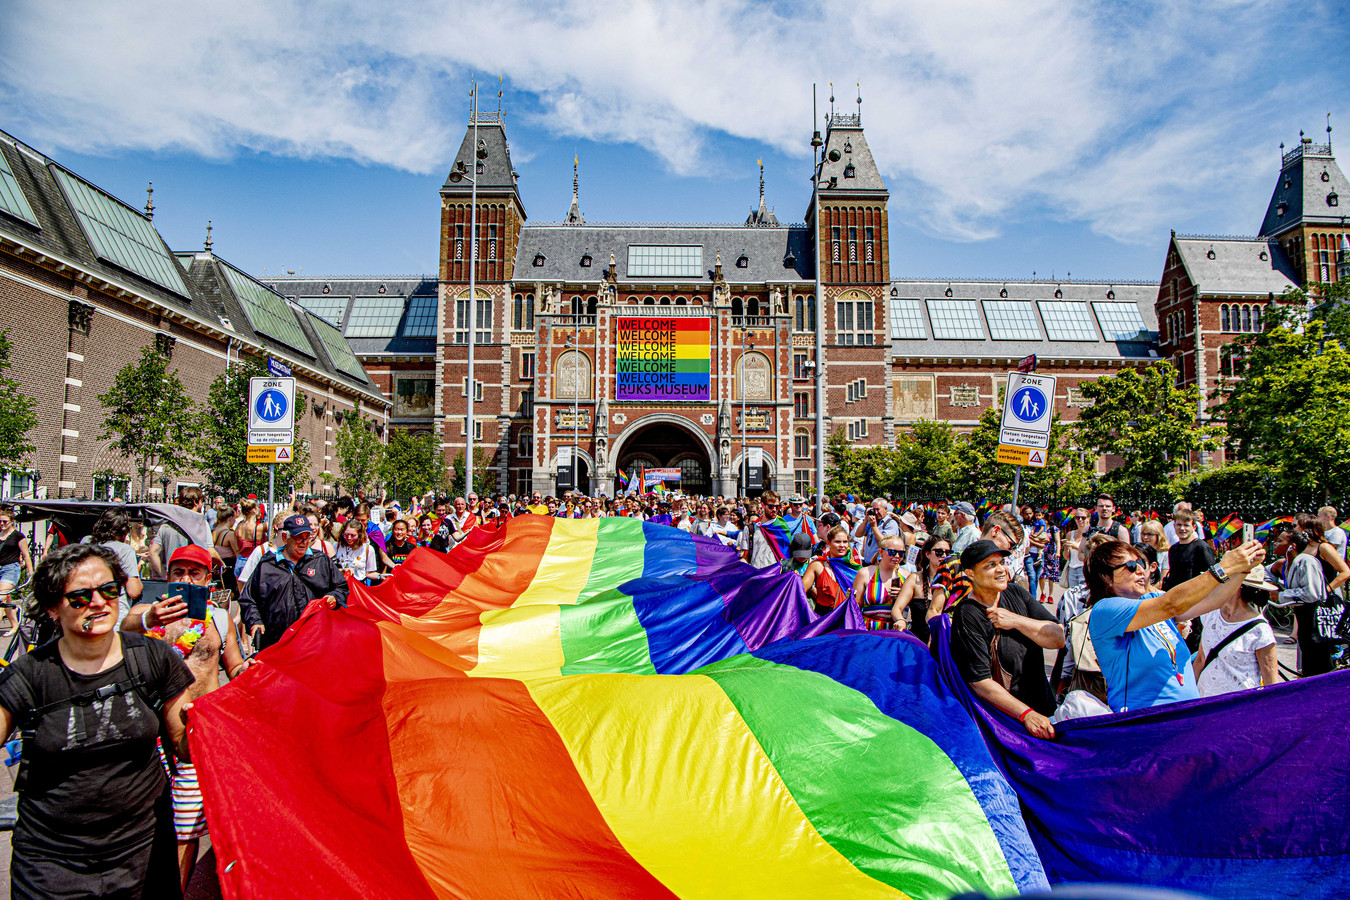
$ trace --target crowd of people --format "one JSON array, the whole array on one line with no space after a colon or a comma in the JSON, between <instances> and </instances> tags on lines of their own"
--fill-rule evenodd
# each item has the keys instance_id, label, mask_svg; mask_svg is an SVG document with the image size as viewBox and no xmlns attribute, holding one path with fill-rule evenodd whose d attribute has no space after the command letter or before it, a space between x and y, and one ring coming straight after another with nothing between
<instances>
[{"instance_id":1,"label":"crowd of people","mask_svg":"<svg viewBox=\"0 0 1350 900\"><path fill-rule=\"evenodd\" d=\"M276 510L253 498L212 504L194 487L178 498L186 514L161 523L149 541L124 509L108 509L84 541L48 546L37 567L9 508L0 507L0 596L11 594L23 571L33 573L34 613L57 634L0 672L0 723L22 734L21 800L12 865L13 896L177 896L191 877L206 821L184 733L191 702L243 673L257 652L278 640L313 600L343 606L353 582L376 584L423 546L442 553L517 516L628 517L718 541L752 566L796 574L817 614L855 603L868 629L905 631L931 645L937 616L948 616L951 660L974 694L1039 738L1053 739L1061 721L1273 685L1280 680L1276 635L1265 608L1292 605L1302 676L1328 672L1350 636L1342 586L1350 579L1345 532L1332 508L1264 523L1260 540L1244 539L1180 502L1167 515L1122 513L1107 493L1088 506L1052 511L959 500L908 505L842 494L825 499L819 517L802 494L702 498L667 492L623 496L425 496L403 506L386 498L291 499ZM203 602L214 576L224 587L225 606ZM148 581L166 579L164 592L146 596Z\"/></svg>"}]
</instances>

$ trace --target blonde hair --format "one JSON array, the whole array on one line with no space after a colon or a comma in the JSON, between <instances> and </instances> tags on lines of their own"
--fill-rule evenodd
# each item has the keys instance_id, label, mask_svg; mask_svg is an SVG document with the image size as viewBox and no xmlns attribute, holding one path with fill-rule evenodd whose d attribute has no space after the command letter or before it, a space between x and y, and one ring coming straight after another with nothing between
<instances>
[{"instance_id":1,"label":"blonde hair","mask_svg":"<svg viewBox=\"0 0 1350 900\"><path fill-rule=\"evenodd\" d=\"M1148 520L1141 525L1141 539L1144 534L1152 534L1156 536L1158 540L1158 545L1156 549L1160 553L1167 551L1170 546L1164 527L1158 520Z\"/></svg>"}]
</instances>

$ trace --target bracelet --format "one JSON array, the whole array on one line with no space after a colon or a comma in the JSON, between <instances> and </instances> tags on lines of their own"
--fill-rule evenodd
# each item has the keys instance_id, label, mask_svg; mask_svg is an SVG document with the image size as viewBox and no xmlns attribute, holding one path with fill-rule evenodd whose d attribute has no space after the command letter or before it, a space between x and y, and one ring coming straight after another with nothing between
<instances>
[{"instance_id":1,"label":"bracelet","mask_svg":"<svg viewBox=\"0 0 1350 900\"><path fill-rule=\"evenodd\" d=\"M1019 717L1019 723L1025 724L1025 718L1035 710L1029 706Z\"/></svg>"},{"instance_id":2,"label":"bracelet","mask_svg":"<svg viewBox=\"0 0 1350 900\"><path fill-rule=\"evenodd\" d=\"M152 607L148 607L142 612L141 621L143 627L143 631L148 632L152 628L148 624L148 613L151 611Z\"/></svg>"}]
</instances>

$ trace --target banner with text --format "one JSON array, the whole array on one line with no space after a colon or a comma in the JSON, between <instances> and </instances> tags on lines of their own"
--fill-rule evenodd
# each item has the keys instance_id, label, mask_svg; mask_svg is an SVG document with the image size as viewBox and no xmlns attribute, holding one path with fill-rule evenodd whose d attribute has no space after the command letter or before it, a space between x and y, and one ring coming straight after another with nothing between
<instances>
[{"instance_id":1,"label":"banner with text","mask_svg":"<svg viewBox=\"0 0 1350 900\"><path fill-rule=\"evenodd\" d=\"M617 390L615 400L652 402L689 401L706 402L710 400L710 365L711 347L709 318L622 317L617 319L618 337L616 355Z\"/></svg>"}]
</instances>

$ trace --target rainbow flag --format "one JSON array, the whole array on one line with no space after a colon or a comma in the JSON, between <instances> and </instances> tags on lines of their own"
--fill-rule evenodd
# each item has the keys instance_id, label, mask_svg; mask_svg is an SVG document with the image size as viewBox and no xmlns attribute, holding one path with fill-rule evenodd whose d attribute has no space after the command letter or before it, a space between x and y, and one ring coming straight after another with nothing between
<instances>
[{"instance_id":1,"label":"rainbow flag","mask_svg":"<svg viewBox=\"0 0 1350 900\"><path fill-rule=\"evenodd\" d=\"M758 527L766 539L777 560L781 561L789 557L791 538L799 531L803 531L811 536L813 544L819 540L818 530L814 521L808 517L802 520L796 532L792 528L782 516L778 516L773 521L766 523L761 523Z\"/></svg>"},{"instance_id":2,"label":"rainbow flag","mask_svg":"<svg viewBox=\"0 0 1350 900\"><path fill-rule=\"evenodd\" d=\"M225 897L426 899L457 897L946 897L973 889L994 896L1048 885L1013 795L956 695L941 684L926 646L901 633L863 631L853 603L820 618L810 611L798 575L753 569L715 541L627 519L563 520L525 514L495 531L476 530L448 555L418 550L379 588L354 587L349 608L332 612L315 603L250 672L196 703L189 726ZM902 759L905 777L886 775Z\"/></svg>"},{"instance_id":3,"label":"rainbow flag","mask_svg":"<svg viewBox=\"0 0 1350 900\"><path fill-rule=\"evenodd\" d=\"M1074 507L1063 507L1055 513L1055 520L1056 526L1062 529L1068 526L1072 519Z\"/></svg>"},{"instance_id":4,"label":"rainbow flag","mask_svg":"<svg viewBox=\"0 0 1350 900\"><path fill-rule=\"evenodd\" d=\"M618 484L620 492L625 492L629 490L630 481L629 477L625 471L619 471L617 477Z\"/></svg>"},{"instance_id":5,"label":"rainbow flag","mask_svg":"<svg viewBox=\"0 0 1350 900\"><path fill-rule=\"evenodd\" d=\"M964 683L950 656L950 619L944 614L931 622L943 682L960 697L980 727L1000 769L1017 790L1026 822L1051 882L1120 883L1177 889L1227 900L1267 900L1273 895L1335 899L1344 895L1345 872L1350 871L1350 674L1343 671L1252 690L1056 724L1055 741L1032 738L1015 718L985 705Z\"/></svg>"},{"instance_id":6,"label":"rainbow flag","mask_svg":"<svg viewBox=\"0 0 1350 900\"><path fill-rule=\"evenodd\" d=\"M1256 540L1265 541L1272 529L1278 525L1290 523L1294 523L1294 516L1284 515L1274 517L1257 525L1254 529L1254 536Z\"/></svg>"},{"instance_id":7,"label":"rainbow flag","mask_svg":"<svg viewBox=\"0 0 1350 900\"><path fill-rule=\"evenodd\" d=\"M1217 546L1229 540L1240 533L1244 523L1235 513L1231 513L1220 521L1216 528L1212 542Z\"/></svg>"}]
</instances>

